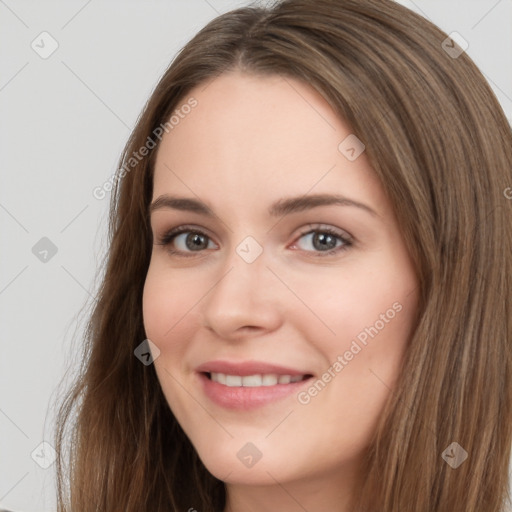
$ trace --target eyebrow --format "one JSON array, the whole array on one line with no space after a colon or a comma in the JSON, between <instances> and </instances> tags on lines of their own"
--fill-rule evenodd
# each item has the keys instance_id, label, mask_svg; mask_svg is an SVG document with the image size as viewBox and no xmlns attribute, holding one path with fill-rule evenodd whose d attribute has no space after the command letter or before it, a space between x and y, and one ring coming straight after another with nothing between
<instances>
[{"instance_id":1,"label":"eyebrow","mask_svg":"<svg viewBox=\"0 0 512 512\"><path fill-rule=\"evenodd\" d=\"M323 194L317 194L280 199L271 205L268 210L269 215L273 217L279 217L321 206L331 206L329 205L356 207L374 216L378 216L375 210L364 204L341 195ZM167 208L197 213L209 217L215 217L212 211L206 204L199 200L191 198L172 196L165 194L160 196L152 202L149 209L150 214L157 210Z\"/></svg>"}]
</instances>

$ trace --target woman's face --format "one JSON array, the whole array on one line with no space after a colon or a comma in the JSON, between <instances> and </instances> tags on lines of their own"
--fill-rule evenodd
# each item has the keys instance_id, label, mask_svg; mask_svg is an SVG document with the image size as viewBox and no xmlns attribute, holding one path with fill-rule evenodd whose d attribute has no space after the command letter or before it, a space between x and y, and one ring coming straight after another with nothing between
<instances>
[{"instance_id":1,"label":"woman's face","mask_svg":"<svg viewBox=\"0 0 512 512\"><path fill-rule=\"evenodd\" d=\"M180 104L194 103L195 107L182 109L172 129L164 135L156 158L151 223L155 242L144 290L143 310L146 335L161 351L154 365L169 406L210 472L231 485L270 485L347 479L355 470L375 428L385 401L390 397L412 329L417 302L417 279L390 203L349 126L337 117L324 99L309 86L288 78L247 75L237 71L225 74L191 92ZM178 227L181 234L167 235Z\"/></svg>"}]
</instances>

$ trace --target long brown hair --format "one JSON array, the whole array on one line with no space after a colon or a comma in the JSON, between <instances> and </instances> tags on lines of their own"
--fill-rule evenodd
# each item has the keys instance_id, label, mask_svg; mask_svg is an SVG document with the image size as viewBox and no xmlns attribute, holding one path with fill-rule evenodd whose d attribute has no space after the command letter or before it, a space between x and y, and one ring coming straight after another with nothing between
<instances>
[{"instance_id":1,"label":"long brown hair","mask_svg":"<svg viewBox=\"0 0 512 512\"><path fill-rule=\"evenodd\" d=\"M86 330L82 371L60 407L56 434L59 511L182 511L221 512L225 504L225 484L208 473L168 407L152 365L144 366L134 355L134 349L146 338L142 318L142 291L153 246L147 209L152 197L152 170L157 147L135 163L129 159L167 122L192 89L235 67L260 76L276 74L307 82L319 92L366 146L366 153L394 207L406 243L415 264L420 285L420 314L396 384L365 455L365 482L355 492L354 510L389 512L502 512L508 498L508 472L512 441L512 203L504 192L512 187L512 131L492 91L468 55L446 52L446 34L418 15L389 0L285 0L270 7L244 7L219 16L198 33L178 54L148 100L121 158L110 209L109 249L97 303ZM446 462L455 441L469 454L456 470Z\"/></svg>"}]
</instances>

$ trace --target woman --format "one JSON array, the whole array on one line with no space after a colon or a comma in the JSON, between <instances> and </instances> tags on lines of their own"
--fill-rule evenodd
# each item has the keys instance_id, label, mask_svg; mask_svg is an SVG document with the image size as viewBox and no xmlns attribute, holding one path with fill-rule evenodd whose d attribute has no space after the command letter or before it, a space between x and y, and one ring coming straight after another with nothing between
<instances>
[{"instance_id":1,"label":"woman","mask_svg":"<svg viewBox=\"0 0 512 512\"><path fill-rule=\"evenodd\" d=\"M270 8L242 8L213 20L180 52L153 92L122 155L111 207L111 242L105 275L88 332L83 371L61 410L58 433L59 510L243 511L282 510L504 512L512 438L511 349L512 206L505 191L512 185L512 135L497 100L470 58L438 28L394 2L378 0L285 0ZM72 427L69 468L64 466L65 428Z\"/></svg>"}]
</instances>

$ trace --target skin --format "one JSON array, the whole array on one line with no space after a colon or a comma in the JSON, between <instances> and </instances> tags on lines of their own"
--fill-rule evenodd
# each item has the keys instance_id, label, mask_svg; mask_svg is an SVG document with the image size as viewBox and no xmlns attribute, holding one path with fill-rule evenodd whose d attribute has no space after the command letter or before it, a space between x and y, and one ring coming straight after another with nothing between
<instances>
[{"instance_id":1,"label":"skin","mask_svg":"<svg viewBox=\"0 0 512 512\"><path fill-rule=\"evenodd\" d=\"M391 206L364 153L351 162L337 147L352 131L311 86L287 78L250 75L237 70L224 74L190 92L199 104L162 138L155 165L153 201L166 193L204 201L215 215L211 218L199 213L168 208L156 209L151 216L154 244L143 296L143 312L146 335L161 350L154 367L169 405L209 471L227 484L228 500L226 512L346 510L352 488L359 479L361 459L400 370L405 349L412 332L417 306L417 279ZM306 404L300 403L296 394L251 411L228 410L210 401L203 393L195 369L201 363L217 359L264 361L296 368L320 378L330 367L334 377ZM267 213L268 206L281 198L339 193L372 209L374 214L355 206L324 205L274 218ZM158 242L167 231L186 223L206 234L201 251L192 251L185 243L187 234L177 236L167 247ZM380 320L385 324L349 362L338 373L331 368L364 330ZM350 239L353 244L334 254L323 256L321 243L314 243L313 236L327 227ZM235 249L248 236L252 236L264 251L251 263L246 262ZM248 469L236 455L247 442L252 442L263 455L257 463ZM391 320L385 314L394 305L400 309ZM185 252L186 256L170 253L170 249ZM345 245L335 237L332 245Z\"/></svg>"}]
</instances>

